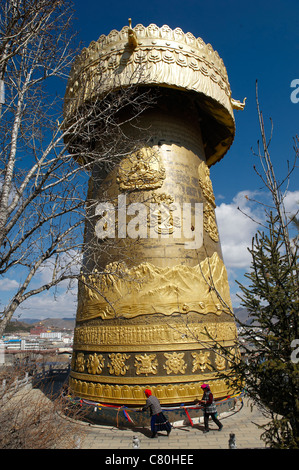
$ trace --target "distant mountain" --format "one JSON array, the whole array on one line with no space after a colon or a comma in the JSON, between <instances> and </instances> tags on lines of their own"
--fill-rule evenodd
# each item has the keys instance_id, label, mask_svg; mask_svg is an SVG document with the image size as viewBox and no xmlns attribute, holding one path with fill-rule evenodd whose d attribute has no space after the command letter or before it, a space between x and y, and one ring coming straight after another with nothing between
<instances>
[{"instance_id":1,"label":"distant mountain","mask_svg":"<svg viewBox=\"0 0 299 470\"><path fill-rule=\"evenodd\" d=\"M75 326L75 318L49 318L47 319L41 320L37 323L42 325L48 328L63 329L74 330Z\"/></svg>"},{"instance_id":2,"label":"distant mountain","mask_svg":"<svg viewBox=\"0 0 299 470\"><path fill-rule=\"evenodd\" d=\"M239 321L244 324L249 324L249 316L248 312L246 308L238 307L240 308L234 308L234 312L237 322Z\"/></svg>"},{"instance_id":3,"label":"distant mountain","mask_svg":"<svg viewBox=\"0 0 299 470\"><path fill-rule=\"evenodd\" d=\"M30 331L31 327L32 326L27 323L22 321L12 321L7 324L7 325L4 332L5 334L16 333L21 331L28 332Z\"/></svg>"},{"instance_id":4,"label":"distant mountain","mask_svg":"<svg viewBox=\"0 0 299 470\"><path fill-rule=\"evenodd\" d=\"M13 318L11 321L12 322L20 323L21 322L26 324L29 325L33 323L36 323L40 321L41 320L36 319L26 318L22 318L22 320L17 320Z\"/></svg>"},{"instance_id":5,"label":"distant mountain","mask_svg":"<svg viewBox=\"0 0 299 470\"><path fill-rule=\"evenodd\" d=\"M59 329L63 329L74 330L75 326L75 318L68 317L66 318L56 318L38 319L26 318L22 318L22 321L17 321L17 320L10 322L13 324L21 324L25 327L29 327L31 328L37 325L42 325L46 327L47 328Z\"/></svg>"}]
</instances>

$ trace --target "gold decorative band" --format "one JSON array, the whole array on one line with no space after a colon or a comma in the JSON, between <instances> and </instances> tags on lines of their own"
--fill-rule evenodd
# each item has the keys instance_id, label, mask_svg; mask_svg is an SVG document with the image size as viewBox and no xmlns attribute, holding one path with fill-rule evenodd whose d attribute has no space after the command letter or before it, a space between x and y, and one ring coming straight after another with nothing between
<instances>
[{"instance_id":1,"label":"gold decorative band","mask_svg":"<svg viewBox=\"0 0 299 470\"><path fill-rule=\"evenodd\" d=\"M158 28L155 24L145 28L141 25L137 25L134 29L138 39L138 47L133 50L128 47L128 28L124 27L121 32L112 31L108 37L102 36L97 42L93 41L88 48L84 48L73 65L67 90L67 113L73 112L71 98L75 97L77 101L81 98L86 99L92 96L96 84L100 83L102 88L107 88L107 85L116 86L112 82L111 74L117 70L122 84L135 78L133 72L137 66L147 64L148 68L142 79L147 83L171 84L201 92L202 81L210 85L205 88L206 94L215 94L220 102L224 102L232 116L231 92L226 69L222 60L210 44L206 45L201 38L196 39L191 33L184 34L178 27L173 31L168 27ZM82 80L86 80L84 93Z\"/></svg>"},{"instance_id":2,"label":"gold decorative band","mask_svg":"<svg viewBox=\"0 0 299 470\"><path fill-rule=\"evenodd\" d=\"M95 382L110 383L143 383L147 381L155 382L172 381L170 382L191 381L197 380L202 374L214 371L215 375L226 370L231 366L228 353L234 359L237 355L236 345L223 342L227 354L223 354L223 350L221 347L204 349L180 350L174 351L170 349L168 351L144 352L135 353L131 352L86 352L78 351L73 353L71 376L82 380L90 380Z\"/></svg>"},{"instance_id":3,"label":"gold decorative band","mask_svg":"<svg viewBox=\"0 0 299 470\"><path fill-rule=\"evenodd\" d=\"M188 327L182 320L182 323L157 324L143 325L121 326L76 326L74 334L74 349L91 350L97 350L112 346L122 349L124 345L131 348L139 347L144 345L151 346L156 350L158 345L166 345L171 344L182 345L193 344L192 348L196 343L200 348L200 342L217 341L217 340L234 341L237 337L237 330L234 322L230 322L191 324Z\"/></svg>"},{"instance_id":4,"label":"gold decorative band","mask_svg":"<svg viewBox=\"0 0 299 470\"><path fill-rule=\"evenodd\" d=\"M129 269L124 263L111 263L106 266L105 274L82 275L78 283L79 299L77 314L77 322L100 317L104 320L111 320L119 318L132 318L142 315L148 315L161 314L169 316L176 312L183 314L190 312L196 312L200 314L206 314L213 313L220 316L222 312L228 313L232 310L227 273L223 261L215 251L212 256L205 259L199 264L192 267L179 264L172 267L163 268L155 266L147 262ZM213 279L213 288L209 285Z\"/></svg>"},{"instance_id":5,"label":"gold decorative band","mask_svg":"<svg viewBox=\"0 0 299 470\"><path fill-rule=\"evenodd\" d=\"M198 374L194 376L189 375L173 376L166 376L157 378L156 376L152 377L126 377L125 381L125 385L136 385L136 381L140 386L144 385L157 384L157 379L160 384L170 384L187 383L198 382L199 377ZM97 384L117 384L121 386L125 386L124 385L119 377L112 377L104 376L106 377L99 376L99 377L86 374L82 374L71 371L71 377L80 381L85 381L89 382L91 381ZM215 374L206 374L210 379L215 378Z\"/></svg>"},{"instance_id":6,"label":"gold decorative band","mask_svg":"<svg viewBox=\"0 0 299 470\"><path fill-rule=\"evenodd\" d=\"M103 384L80 380L70 377L70 387L74 394L98 402L120 405L124 403L128 405L143 405L145 401L144 389L150 388L155 396L159 399L162 404L173 403L181 403L192 402L202 396L201 384L205 382L209 382L215 398L222 398L235 392L226 385L225 380L213 378L210 374L205 374L201 382L181 383L171 384L173 383L150 385L148 382L145 386L135 385L117 385Z\"/></svg>"},{"instance_id":7,"label":"gold decorative band","mask_svg":"<svg viewBox=\"0 0 299 470\"><path fill-rule=\"evenodd\" d=\"M136 353L141 351L140 346L136 345L114 345L113 347L110 345L103 345L99 347L98 345L86 345L80 344L74 351L78 350L82 351L97 352L100 350L102 353L114 351L115 352L132 352ZM162 345L156 344L150 344L146 345L147 352L174 351L174 343L170 344L166 344ZM199 343L196 347L193 342L188 344L175 344L175 351L188 350L200 350L205 348L209 346L209 342L205 346ZM235 345L235 340L222 340L220 345L227 347Z\"/></svg>"}]
</instances>

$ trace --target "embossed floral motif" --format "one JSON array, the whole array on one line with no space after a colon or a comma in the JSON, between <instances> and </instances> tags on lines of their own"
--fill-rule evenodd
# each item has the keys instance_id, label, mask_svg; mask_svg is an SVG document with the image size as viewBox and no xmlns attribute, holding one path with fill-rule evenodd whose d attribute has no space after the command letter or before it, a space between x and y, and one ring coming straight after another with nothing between
<instances>
[{"instance_id":1,"label":"embossed floral motif","mask_svg":"<svg viewBox=\"0 0 299 470\"><path fill-rule=\"evenodd\" d=\"M88 358L86 362L88 372L91 374L99 374L102 372L104 365L104 359L102 355L94 353L95 354L89 354Z\"/></svg>"},{"instance_id":2,"label":"embossed floral motif","mask_svg":"<svg viewBox=\"0 0 299 470\"><path fill-rule=\"evenodd\" d=\"M138 354L140 355L136 355L135 360L136 373L137 375L144 374L148 377L148 374L157 374L157 372L158 362L156 358L156 354Z\"/></svg>"},{"instance_id":3,"label":"embossed floral motif","mask_svg":"<svg viewBox=\"0 0 299 470\"><path fill-rule=\"evenodd\" d=\"M84 358L84 353L78 353L76 357L75 368L78 372L84 372L85 363Z\"/></svg>"},{"instance_id":4,"label":"embossed floral motif","mask_svg":"<svg viewBox=\"0 0 299 470\"><path fill-rule=\"evenodd\" d=\"M164 353L164 355L167 359L165 365L163 366L167 373L168 374L173 373L177 374L179 372L183 374L185 372L187 365L185 361L184 360L184 353L180 353L175 352L171 353Z\"/></svg>"},{"instance_id":5,"label":"embossed floral motif","mask_svg":"<svg viewBox=\"0 0 299 470\"><path fill-rule=\"evenodd\" d=\"M117 376L120 375L125 375L127 371L129 368L129 366L125 364L125 361L130 358L130 355L119 353L113 353L108 355L111 362L108 365L109 371L111 375L113 374Z\"/></svg>"},{"instance_id":6,"label":"embossed floral motif","mask_svg":"<svg viewBox=\"0 0 299 470\"><path fill-rule=\"evenodd\" d=\"M212 367L210 359L209 360L210 352L208 351L202 351L198 353L196 352L195 352L191 354L194 359L193 360L193 365L192 372L196 372L194 371L199 370L202 372L206 369L212 370Z\"/></svg>"}]
</instances>

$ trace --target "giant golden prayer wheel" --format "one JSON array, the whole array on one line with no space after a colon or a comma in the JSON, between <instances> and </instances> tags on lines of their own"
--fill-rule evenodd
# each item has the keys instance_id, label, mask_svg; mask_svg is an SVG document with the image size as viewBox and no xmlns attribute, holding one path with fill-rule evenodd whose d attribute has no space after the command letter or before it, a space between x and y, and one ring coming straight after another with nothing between
<instances>
[{"instance_id":1,"label":"giant golden prayer wheel","mask_svg":"<svg viewBox=\"0 0 299 470\"><path fill-rule=\"evenodd\" d=\"M232 393L223 376L231 367L223 352L222 347L237 355L236 343L237 331L233 316L227 274L223 261L215 214L215 202L209 168L223 157L233 141L235 130L233 108L242 109L243 104L232 99L226 70L222 60L210 45L178 28L160 27L152 24L147 27L141 25L125 27L119 32L115 30L91 43L76 60L70 76L65 99L65 121L71 122L80 106L93 100L96 93L114 90L116 74L118 86L125 87L133 85L158 91L155 105L144 111L138 119L138 129L148 129L150 136L145 145L127 154L110 172L103 175L98 165L94 163L89 185L88 198L93 216L86 225L85 237L86 251L78 291L78 304L70 382L70 388L76 396L109 404L138 406L145 402L144 390L149 387L164 405L193 402L201 393L200 384L208 381L217 399ZM142 79L134 72L142 64Z\"/></svg>"}]
</instances>

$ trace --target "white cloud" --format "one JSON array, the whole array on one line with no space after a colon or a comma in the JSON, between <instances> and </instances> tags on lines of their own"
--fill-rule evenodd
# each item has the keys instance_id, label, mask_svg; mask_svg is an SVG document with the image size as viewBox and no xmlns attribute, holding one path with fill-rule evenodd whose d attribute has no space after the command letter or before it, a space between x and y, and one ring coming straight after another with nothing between
<instances>
[{"instance_id":1,"label":"white cloud","mask_svg":"<svg viewBox=\"0 0 299 470\"><path fill-rule=\"evenodd\" d=\"M248 198L254 197L254 193L249 191L242 191L235 196L230 204L222 203L216 209L216 215L224 261L228 268L247 268L250 264L251 256L247 249L251 244L252 238L258 227L257 222L261 220L261 215L260 208L255 208L255 211L250 207Z\"/></svg>"},{"instance_id":2,"label":"white cloud","mask_svg":"<svg viewBox=\"0 0 299 470\"><path fill-rule=\"evenodd\" d=\"M0 291L7 291L18 288L19 284L16 280L9 279L7 278L2 278L4 279L0 279Z\"/></svg>"},{"instance_id":3,"label":"white cloud","mask_svg":"<svg viewBox=\"0 0 299 470\"><path fill-rule=\"evenodd\" d=\"M284 201L284 203L287 215L291 217L297 213L299 208L299 191L297 191L291 192L289 190L286 194Z\"/></svg>"},{"instance_id":4,"label":"white cloud","mask_svg":"<svg viewBox=\"0 0 299 470\"><path fill-rule=\"evenodd\" d=\"M55 318L74 317L76 313L77 303L77 290L73 289L72 291L60 291L55 297L51 291L30 297L29 299L22 304L16 312L16 316L21 316L38 319Z\"/></svg>"},{"instance_id":5,"label":"white cloud","mask_svg":"<svg viewBox=\"0 0 299 470\"><path fill-rule=\"evenodd\" d=\"M263 222L266 216L264 206L253 201L255 200L264 201L271 204L270 198L269 194L265 193L248 191L240 191L229 204L225 203L221 203L216 209L216 214L223 256L227 271L229 280L232 301L234 306L238 306L241 302L235 294L240 293L239 288L235 281L237 278L244 286L248 282L244 276L244 272L250 272L250 267L252 259L248 249L252 243L252 238L260 227L258 222ZM285 196L284 203L287 216L295 215L298 210L299 204L299 191L288 191Z\"/></svg>"}]
</instances>

